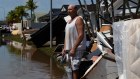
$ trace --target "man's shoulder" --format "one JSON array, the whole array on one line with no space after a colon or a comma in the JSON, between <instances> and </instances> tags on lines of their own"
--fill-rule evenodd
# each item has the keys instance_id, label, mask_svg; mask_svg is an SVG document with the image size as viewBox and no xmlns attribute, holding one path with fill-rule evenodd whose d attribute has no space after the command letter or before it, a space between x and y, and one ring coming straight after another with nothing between
<instances>
[{"instance_id":1,"label":"man's shoulder","mask_svg":"<svg viewBox=\"0 0 140 79\"><path fill-rule=\"evenodd\" d=\"M82 16L77 16L77 21L83 21L83 20Z\"/></svg>"},{"instance_id":2,"label":"man's shoulder","mask_svg":"<svg viewBox=\"0 0 140 79\"><path fill-rule=\"evenodd\" d=\"M80 22L78 21L83 22L83 17L81 16L77 16L77 21Z\"/></svg>"},{"instance_id":3,"label":"man's shoulder","mask_svg":"<svg viewBox=\"0 0 140 79\"><path fill-rule=\"evenodd\" d=\"M81 16L76 16L78 17L76 18L83 19L83 17Z\"/></svg>"}]
</instances>

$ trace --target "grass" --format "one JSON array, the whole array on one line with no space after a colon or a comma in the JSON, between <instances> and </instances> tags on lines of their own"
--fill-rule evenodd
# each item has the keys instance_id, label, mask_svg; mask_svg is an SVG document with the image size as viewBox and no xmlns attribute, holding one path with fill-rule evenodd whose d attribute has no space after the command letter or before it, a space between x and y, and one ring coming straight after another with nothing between
<instances>
[{"instance_id":1,"label":"grass","mask_svg":"<svg viewBox=\"0 0 140 79\"><path fill-rule=\"evenodd\" d=\"M9 40L14 41L23 42L23 39L20 38L20 35L4 35L3 38Z\"/></svg>"},{"instance_id":2,"label":"grass","mask_svg":"<svg viewBox=\"0 0 140 79\"><path fill-rule=\"evenodd\" d=\"M47 47L42 47L37 49L39 49L46 52L47 55L52 56L54 52L56 46L51 47L53 48Z\"/></svg>"},{"instance_id":3,"label":"grass","mask_svg":"<svg viewBox=\"0 0 140 79\"><path fill-rule=\"evenodd\" d=\"M12 41L16 41L22 43L26 42L28 44L34 46L34 45L31 41L27 41L21 38L20 35L15 35L7 34L9 35L5 34L3 37L4 39ZM52 51L54 51L56 46L53 46L51 49L48 45L48 47L42 47L37 49L47 52L44 54L50 55L48 56L53 56L51 55L55 52Z\"/></svg>"}]
</instances>

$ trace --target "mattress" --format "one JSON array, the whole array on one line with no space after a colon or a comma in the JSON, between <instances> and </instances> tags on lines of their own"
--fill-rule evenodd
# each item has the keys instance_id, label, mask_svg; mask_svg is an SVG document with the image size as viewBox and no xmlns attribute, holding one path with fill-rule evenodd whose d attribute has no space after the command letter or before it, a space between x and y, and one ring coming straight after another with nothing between
<instances>
[{"instance_id":1,"label":"mattress","mask_svg":"<svg viewBox=\"0 0 140 79\"><path fill-rule=\"evenodd\" d=\"M113 23L112 28L113 26L113 34L114 48L116 61L118 69L118 75L121 77L118 79L140 79L140 72L139 68L140 64L140 19L131 19L133 20L121 21Z\"/></svg>"}]
</instances>

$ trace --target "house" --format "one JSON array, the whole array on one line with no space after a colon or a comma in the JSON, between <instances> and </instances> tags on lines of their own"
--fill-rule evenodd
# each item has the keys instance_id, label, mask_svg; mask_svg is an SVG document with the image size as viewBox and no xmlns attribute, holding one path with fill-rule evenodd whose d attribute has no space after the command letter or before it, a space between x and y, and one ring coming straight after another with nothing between
<instances>
[{"instance_id":1,"label":"house","mask_svg":"<svg viewBox=\"0 0 140 79\"><path fill-rule=\"evenodd\" d=\"M46 15L46 13L38 12L36 12L35 15L35 21L33 22L38 23L40 22L39 19L41 17L45 15Z\"/></svg>"},{"instance_id":2,"label":"house","mask_svg":"<svg viewBox=\"0 0 140 79\"><path fill-rule=\"evenodd\" d=\"M38 18L38 21L41 22L48 22L50 17L50 10L49 13L42 16ZM59 15L61 13L61 9L57 8L53 8L52 11L52 18L55 16Z\"/></svg>"},{"instance_id":3,"label":"house","mask_svg":"<svg viewBox=\"0 0 140 79\"><path fill-rule=\"evenodd\" d=\"M62 5L62 7L60 8L53 8L52 11L52 18L58 15L61 16L66 16L67 15L67 11L68 5ZM48 22L50 17L50 10L49 13L45 15L38 18L39 22ZM90 11L95 11L95 5L87 5L87 6L88 11L92 12ZM80 5L76 5L78 9L80 9ZM84 4L83 7L85 7ZM81 10L80 13L82 12Z\"/></svg>"}]
</instances>

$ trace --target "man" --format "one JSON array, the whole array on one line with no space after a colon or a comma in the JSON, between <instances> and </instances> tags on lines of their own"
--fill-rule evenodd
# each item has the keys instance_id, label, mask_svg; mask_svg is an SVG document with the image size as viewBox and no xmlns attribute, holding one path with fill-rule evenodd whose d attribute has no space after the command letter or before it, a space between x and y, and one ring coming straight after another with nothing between
<instances>
[{"instance_id":1,"label":"man","mask_svg":"<svg viewBox=\"0 0 140 79\"><path fill-rule=\"evenodd\" d=\"M85 29L83 19L79 16L77 14L77 7L74 5L69 5L68 8L68 13L71 18L67 23L65 29L65 35L64 48L62 52L62 55L65 55L67 50L68 51L70 58L70 64L72 71L72 79L78 79L78 72L79 66L83 53L86 49L86 36L84 30Z\"/></svg>"}]
</instances>

